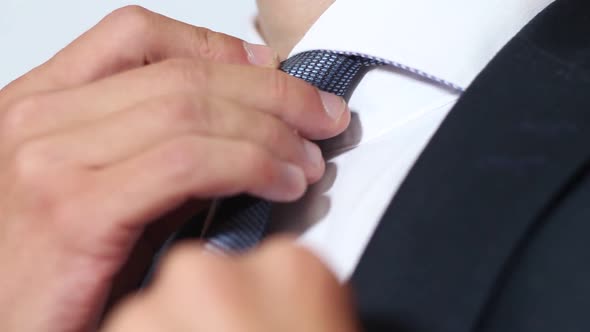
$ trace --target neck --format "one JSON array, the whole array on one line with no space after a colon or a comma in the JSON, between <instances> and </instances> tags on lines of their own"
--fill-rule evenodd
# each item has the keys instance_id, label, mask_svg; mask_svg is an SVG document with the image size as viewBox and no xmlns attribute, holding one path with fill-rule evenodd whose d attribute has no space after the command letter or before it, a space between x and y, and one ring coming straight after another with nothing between
<instances>
[{"instance_id":1,"label":"neck","mask_svg":"<svg viewBox=\"0 0 590 332\"><path fill-rule=\"evenodd\" d=\"M258 30L269 46L276 50L282 59L286 58L293 48L301 39L309 29L325 11L333 4L335 0L258 0L259 13L257 21Z\"/></svg>"}]
</instances>

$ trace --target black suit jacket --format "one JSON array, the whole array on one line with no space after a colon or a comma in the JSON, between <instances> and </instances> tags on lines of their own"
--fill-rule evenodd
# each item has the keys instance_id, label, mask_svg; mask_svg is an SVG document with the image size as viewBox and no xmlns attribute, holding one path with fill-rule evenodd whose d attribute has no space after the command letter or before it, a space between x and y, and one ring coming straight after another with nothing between
<instances>
[{"instance_id":1,"label":"black suit jacket","mask_svg":"<svg viewBox=\"0 0 590 332\"><path fill-rule=\"evenodd\" d=\"M590 119L590 2L586 0L558 0L512 40L479 76L444 122L410 173L380 224L352 279L363 323L367 331L400 331L449 332L490 331L498 332L527 331L535 332L590 331Z\"/></svg>"}]
</instances>

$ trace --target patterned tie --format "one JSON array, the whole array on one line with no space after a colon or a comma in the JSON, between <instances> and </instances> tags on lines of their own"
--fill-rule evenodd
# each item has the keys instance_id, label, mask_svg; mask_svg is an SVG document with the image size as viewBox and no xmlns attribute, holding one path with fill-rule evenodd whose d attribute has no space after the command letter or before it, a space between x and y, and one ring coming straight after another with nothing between
<instances>
[{"instance_id":1,"label":"patterned tie","mask_svg":"<svg viewBox=\"0 0 590 332\"><path fill-rule=\"evenodd\" d=\"M267 201L243 195L214 202L204 221L202 215L189 222L166 242L156 256L142 283L142 287L147 285L150 281L160 256L174 243L180 240L193 238L199 235L206 240L207 246L212 250L227 253L237 253L245 251L255 246L261 241L265 234L270 215L272 203ZM399 69L407 73L424 78L453 90L462 91L461 88L451 83L410 67L395 62L358 53L318 50L301 53L290 58L282 63L280 69L293 76L305 80L319 89L328 92L344 97L348 96L365 71L374 66L387 66Z\"/></svg>"},{"instance_id":2,"label":"patterned tie","mask_svg":"<svg viewBox=\"0 0 590 332\"><path fill-rule=\"evenodd\" d=\"M280 69L293 76L304 80L322 90L346 98L367 69L377 66L389 66L401 69L409 73L420 76L455 90L462 90L451 83L398 63L358 53L351 53L320 50L301 53L288 59L281 64ZM208 240L208 244L212 249L224 252L242 252L255 246L264 236L269 219L271 207L270 202L246 196L240 196L222 201L219 207L214 206L205 225L204 237Z\"/></svg>"},{"instance_id":3,"label":"patterned tie","mask_svg":"<svg viewBox=\"0 0 590 332\"><path fill-rule=\"evenodd\" d=\"M214 249L224 252L240 252L251 248L261 241L265 233L269 219L272 204L267 201L247 196L240 196L235 198L228 199L221 202L218 207L213 207L210 215L211 219L206 221L206 226L210 225L204 235L208 240L208 245ZM365 68L384 64L380 60L361 56L341 54L328 51L311 51L296 55L283 62L280 67L281 70L295 77L301 78L321 90L341 96L346 96L362 74Z\"/></svg>"}]
</instances>

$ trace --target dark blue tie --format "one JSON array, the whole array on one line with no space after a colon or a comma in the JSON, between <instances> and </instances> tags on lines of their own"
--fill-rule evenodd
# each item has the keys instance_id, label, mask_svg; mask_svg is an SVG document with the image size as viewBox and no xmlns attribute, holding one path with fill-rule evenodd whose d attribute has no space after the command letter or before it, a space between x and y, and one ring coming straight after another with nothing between
<instances>
[{"instance_id":1,"label":"dark blue tie","mask_svg":"<svg viewBox=\"0 0 590 332\"><path fill-rule=\"evenodd\" d=\"M216 207L212 208L210 219L205 223L209 226L204 235L208 240L208 245L214 249L226 252L240 252L251 248L258 244L265 234L270 214L272 203L244 195L224 200ZM299 54L290 58L282 63L280 69L291 75L302 79L322 90L344 97L349 94L362 75L364 71L370 67L386 64L381 60L359 55L342 54L330 51L311 51Z\"/></svg>"},{"instance_id":2,"label":"dark blue tie","mask_svg":"<svg viewBox=\"0 0 590 332\"><path fill-rule=\"evenodd\" d=\"M293 76L304 80L321 90L335 94L342 97L348 97L365 72L371 67L380 66L387 66L399 69L408 74L422 77L451 90L462 91L461 87L417 69L392 61L360 53L331 51L327 50L317 50L300 53L288 59L281 64L280 69ZM225 200L212 210L211 218L206 223L206 232L203 234L212 248L226 252L240 252L253 247L263 238L269 221L271 206L270 202L246 196L240 196Z\"/></svg>"},{"instance_id":3,"label":"dark blue tie","mask_svg":"<svg viewBox=\"0 0 590 332\"><path fill-rule=\"evenodd\" d=\"M257 245L265 235L270 215L272 203L267 201L243 195L214 202L205 221L200 215L193 221L188 222L183 228L167 241L155 258L152 266L144 279L143 286L148 284L159 257L175 242L183 239L192 238L200 235L205 238L210 249L227 253L237 253L245 251ZM305 80L319 89L328 92L347 98L366 70L372 67L381 65L400 69L407 73L425 78L444 87L454 90L461 91L462 89L454 84L413 68L392 61L358 53L346 53L322 50L301 53L290 58L282 63L280 69L293 76Z\"/></svg>"}]
</instances>

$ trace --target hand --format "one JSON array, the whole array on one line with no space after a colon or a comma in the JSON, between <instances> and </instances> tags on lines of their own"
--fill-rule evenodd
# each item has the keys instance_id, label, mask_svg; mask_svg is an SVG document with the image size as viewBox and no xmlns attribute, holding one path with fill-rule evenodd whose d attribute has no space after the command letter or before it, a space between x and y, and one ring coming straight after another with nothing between
<instances>
[{"instance_id":1,"label":"hand","mask_svg":"<svg viewBox=\"0 0 590 332\"><path fill-rule=\"evenodd\" d=\"M192 199L202 200L245 192L272 200L287 201L300 197L308 184L322 176L324 164L317 146L307 140L331 137L343 131L351 116L340 98L320 93L303 82L276 70L277 61L274 53L265 47L248 45L237 39L180 23L137 7L127 7L113 13L50 60L0 91L0 199L0 272L2 276L0 299L0 331L83 331L95 326L115 277L148 224Z\"/></svg>"},{"instance_id":2,"label":"hand","mask_svg":"<svg viewBox=\"0 0 590 332\"><path fill-rule=\"evenodd\" d=\"M237 258L220 257L204 251L196 245L181 245L166 259L159 274L150 288L126 301L113 315L102 332L133 332L182 331L207 332L211 331L236 332L301 332L321 332L330 331L347 332L360 331L347 288L339 285L336 279L319 260L305 250L284 240L274 240L253 253Z\"/></svg>"}]
</instances>

